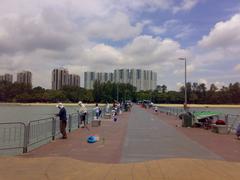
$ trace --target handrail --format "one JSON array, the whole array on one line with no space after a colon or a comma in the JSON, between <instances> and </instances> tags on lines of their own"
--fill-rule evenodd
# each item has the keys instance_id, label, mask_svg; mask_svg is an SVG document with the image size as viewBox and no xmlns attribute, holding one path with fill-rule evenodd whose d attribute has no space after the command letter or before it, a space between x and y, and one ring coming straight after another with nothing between
<instances>
[{"instance_id":1,"label":"handrail","mask_svg":"<svg viewBox=\"0 0 240 180\"><path fill-rule=\"evenodd\" d=\"M228 126L228 133L233 132L231 131L236 130L237 125L240 124L240 114L236 114L222 113L222 116L224 116L225 121ZM184 112L183 108L180 108L176 107L177 108L172 107L158 107L159 112L165 113L169 115L180 116L178 115ZM190 112L197 112L197 110L190 110Z\"/></svg>"},{"instance_id":2,"label":"handrail","mask_svg":"<svg viewBox=\"0 0 240 180\"><path fill-rule=\"evenodd\" d=\"M0 155L2 151L10 149L15 150L22 148L22 152L25 153L29 151L29 149L33 149L39 146L44 142L47 140L55 140L55 138L59 136L60 132L59 124L60 122L59 118L55 117L51 117L45 118L32 120L27 122L28 123L20 122L6 122L0 123ZM68 114L68 122L67 129L69 132L80 127L80 113L70 113L72 114Z\"/></svg>"},{"instance_id":3,"label":"handrail","mask_svg":"<svg viewBox=\"0 0 240 180\"><path fill-rule=\"evenodd\" d=\"M1 129L5 129L3 130L3 134L0 137L0 150L4 150L15 149L23 148L23 152L24 151L24 147L26 142L25 141L25 137L24 139L26 132L26 124L22 122L8 122L10 123L2 122L4 123L0 123L0 132L1 134ZM12 138L11 129L14 128L14 132L13 137L15 138L11 139L11 136ZM13 145L11 142L11 140L15 142ZM20 128L16 129L18 127L16 126L21 126ZM9 125L13 125L13 127L10 127L9 126ZM9 127L7 127L2 127L6 125ZM4 138L7 136L8 136L8 138ZM22 131L23 128L23 133ZM17 143L19 144L16 144Z\"/></svg>"},{"instance_id":4,"label":"handrail","mask_svg":"<svg viewBox=\"0 0 240 180\"><path fill-rule=\"evenodd\" d=\"M29 151L29 149L33 149L45 143L47 139L48 141L53 140L60 135L60 130L59 126L60 122L59 118L55 116L50 117L32 120L25 123L23 122L6 122L0 123L0 154L5 150L11 149L16 150L22 147L22 152L25 153ZM80 121L81 113L77 112L67 114L68 120L66 131L70 132L80 127ZM92 120L95 112L91 109L89 109L86 118L87 124Z\"/></svg>"}]
</instances>

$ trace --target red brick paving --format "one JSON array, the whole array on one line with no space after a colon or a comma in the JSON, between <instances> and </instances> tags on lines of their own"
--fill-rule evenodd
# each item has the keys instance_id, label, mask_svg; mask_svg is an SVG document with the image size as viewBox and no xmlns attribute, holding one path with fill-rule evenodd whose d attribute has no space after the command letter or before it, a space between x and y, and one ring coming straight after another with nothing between
<instances>
[{"instance_id":1,"label":"red brick paving","mask_svg":"<svg viewBox=\"0 0 240 180\"><path fill-rule=\"evenodd\" d=\"M110 119L102 121L102 125L99 127L91 127L90 124L88 125L89 131L85 128L81 128L72 132L68 134L68 139L58 139L46 145L40 147L28 153L21 156L22 157L47 157L45 156L54 157L69 157L75 159L84 160L92 162L115 163L120 162L122 147L127 127L128 121L129 113L122 113L118 118L118 122L114 122ZM88 135L97 135L100 137L100 141L92 144L86 142Z\"/></svg>"},{"instance_id":2,"label":"red brick paving","mask_svg":"<svg viewBox=\"0 0 240 180\"><path fill-rule=\"evenodd\" d=\"M53 142L36 149L20 157L44 157L48 156L55 157L69 157L75 159L84 160L92 162L115 163L119 163L121 156L122 147L124 139L126 132L129 115L129 113L124 113L119 117L119 121L115 123L110 120L106 121L103 121L103 125L99 127L89 127L90 131L85 128L77 130L69 134L67 140L63 140L59 139ZM160 119L164 121L168 124L174 127L178 131L184 134L191 139L196 142L222 157L224 160L240 162L240 140L237 140L233 134L227 135L215 134L209 130L205 130L200 128L185 128L181 127L181 121L174 116L167 115L164 113L154 113L151 109L147 110L147 111L156 115ZM86 140L89 135L99 135L101 139L99 142L92 144L88 144Z\"/></svg>"},{"instance_id":3,"label":"red brick paving","mask_svg":"<svg viewBox=\"0 0 240 180\"><path fill-rule=\"evenodd\" d=\"M236 139L236 136L232 134L222 135L224 134L217 134L210 131L212 130L207 130L200 128L187 128L181 127L181 120L180 120L176 117L171 115L167 115L164 113L155 113L150 109L146 111L156 114L155 115L160 119L164 121L175 128L175 129L184 134L191 139L196 142L222 157L224 160L231 161L240 162L240 140Z\"/></svg>"}]
</instances>

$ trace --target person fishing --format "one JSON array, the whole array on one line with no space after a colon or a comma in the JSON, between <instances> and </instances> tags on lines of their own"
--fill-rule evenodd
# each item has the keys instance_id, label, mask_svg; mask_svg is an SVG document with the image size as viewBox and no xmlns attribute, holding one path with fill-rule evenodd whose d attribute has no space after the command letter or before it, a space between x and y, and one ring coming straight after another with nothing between
<instances>
[{"instance_id":1,"label":"person fishing","mask_svg":"<svg viewBox=\"0 0 240 180\"><path fill-rule=\"evenodd\" d=\"M99 106L98 107L98 103L96 103L96 107L94 108L96 117L96 119L100 119L99 118L101 114L101 110Z\"/></svg>"},{"instance_id":2,"label":"person fishing","mask_svg":"<svg viewBox=\"0 0 240 180\"><path fill-rule=\"evenodd\" d=\"M67 125L67 113L65 108L62 103L60 103L55 107L59 108L59 112L58 114L54 114L59 117L60 121L60 131L62 135L62 139L67 139L66 127Z\"/></svg>"},{"instance_id":3,"label":"person fishing","mask_svg":"<svg viewBox=\"0 0 240 180\"><path fill-rule=\"evenodd\" d=\"M86 127L86 121L87 109L83 103L81 102L83 101L79 101L78 104L80 106L79 110L80 116L80 121L81 127Z\"/></svg>"},{"instance_id":4,"label":"person fishing","mask_svg":"<svg viewBox=\"0 0 240 180\"><path fill-rule=\"evenodd\" d=\"M115 123L117 120L117 106L115 101L113 102L112 111L112 118Z\"/></svg>"},{"instance_id":5,"label":"person fishing","mask_svg":"<svg viewBox=\"0 0 240 180\"><path fill-rule=\"evenodd\" d=\"M237 127L236 132L237 139L239 139L240 137L240 122Z\"/></svg>"},{"instance_id":6,"label":"person fishing","mask_svg":"<svg viewBox=\"0 0 240 180\"><path fill-rule=\"evenodd\" d=\"M110 107L109 103L106 103L106 105L105 109L106 113L110 113Z\"/></svg>"}]
</instances>

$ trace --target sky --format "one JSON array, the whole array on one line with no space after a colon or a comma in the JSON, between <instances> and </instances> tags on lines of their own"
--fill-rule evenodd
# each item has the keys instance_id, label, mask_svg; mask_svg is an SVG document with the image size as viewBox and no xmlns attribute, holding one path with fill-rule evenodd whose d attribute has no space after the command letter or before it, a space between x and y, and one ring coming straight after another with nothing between
<instances>
[{"instance_id":1,"label":"sky","mask_svg":"<svg viewBox=\"0 0 240 180\"><path fill-rule=\"evenodd\" d=\"M81 78L81 85L83 85L83 71L111 72L119 68L138 68L155 71L158 75L158 85L166 85L169 90L177 90L184 84L184 62L178 58L187 58L187 82L205 83L208 87L213 83L219 87L225 86L240 81L240 0L131 0L52 0L0 0L0 74L9 73L13 74L16 80L16 73L27 69L33 73L33 86L41 86L45 88L51 88L51 70L62 67L69 69L69 73L78 74Z\"/></svg>"}]
</instances>

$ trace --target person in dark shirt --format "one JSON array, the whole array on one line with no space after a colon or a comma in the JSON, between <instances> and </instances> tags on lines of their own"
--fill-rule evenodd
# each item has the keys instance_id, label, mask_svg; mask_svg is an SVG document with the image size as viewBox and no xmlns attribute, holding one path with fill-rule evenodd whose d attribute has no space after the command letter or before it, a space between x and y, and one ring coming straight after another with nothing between
<instances>
[{"instance_id":1,"label":"person in dark shirt","mask_svg":"<svg viewBox=\"0 0 240 180\"><path fill-rule=\"evenodd\" d=\"M237 127L236 133L237 139L240 139L240 122Z\"/></svg>"},{"instance_id":2,"label":"person in dark shirt","mask_svg":"<svg viewBox=\"0 0 240 180\"><path fill-rule=\"evenodd\" d=\"M55 115L59 117L60 121L60 131L62 135L62 139L67 139L66 127L67 125L67 115L66 110L62 103L60 103L56 106L59 108L59 113Z\"/></svg>"}]
</instances>

